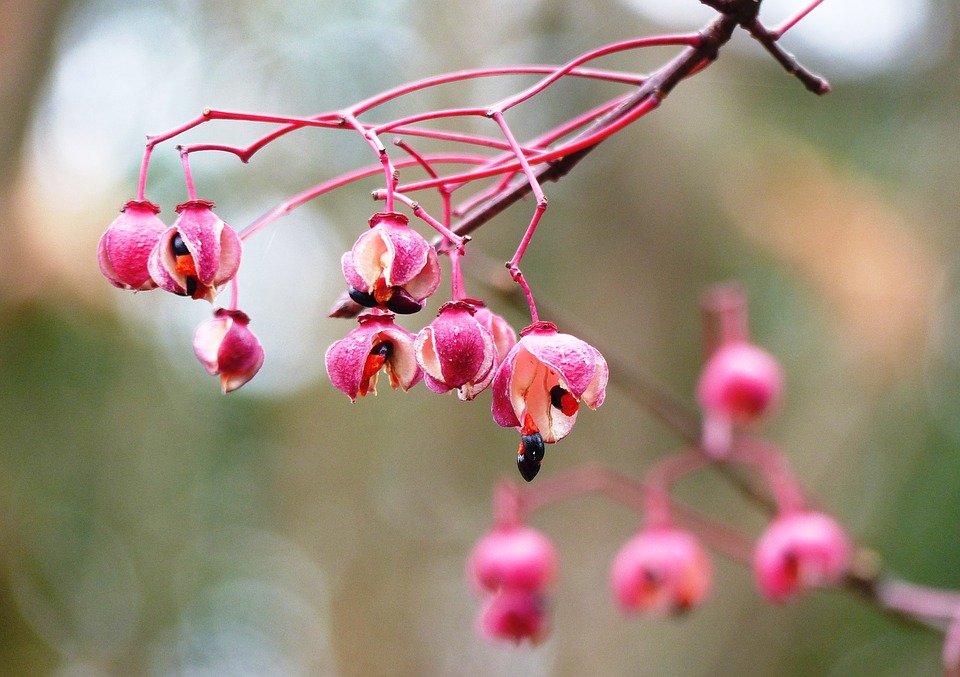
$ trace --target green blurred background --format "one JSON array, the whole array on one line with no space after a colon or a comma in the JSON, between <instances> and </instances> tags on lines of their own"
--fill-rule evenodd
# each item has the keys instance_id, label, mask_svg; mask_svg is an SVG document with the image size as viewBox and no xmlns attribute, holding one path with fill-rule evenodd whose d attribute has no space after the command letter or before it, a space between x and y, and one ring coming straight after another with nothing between
<instances>
[{"instance_id":1,"label":"green blurred background","mask_svg":"<svg viewBox=\"0 0 960 677\"><path fill-rule=\"evenodd\" d=\"M820 593L780 608L760 602L745 568L718 560L717 588L708 606L680 620L623 619L606 591L608 562L638 526L637 516L593 496L559 505L533 519L555 542L562 561L550 639L538 648L493 646L472 631L479 604L464 581L464 557L489 524L491 485L514 471L515 433L492 424L487 394L470 404L417 389L350 404L323 374L323 351L352 325L324 317L343 289L338 262L371 213L371 180L297 210L248 242L240 298L268 355L259 377L226 398L192 355L190 333L210 308L161 293L126 295L103 281L96 264L96 240L134 190L145 134L170 130L208 107L298 115L334 109L401 82L455 69L529 62L561 62L599 44L664 30L696 30L711 16L694 0L580 3L569 0L360 0L350 3L312 0L9 0L0 5L0 247L0 674L26 677L376 675L936 675L940 638L892 619L847 594ZM781 357L789 377L788 401L768 431L783 446L805 486L905 578L960 588L960 304L958 4L947 0L827 1L783 43L835 86L824 99L810 95L748 39L738 35L714 67L678 87L663 107L597 150L560 185L547 185L551 208L523 266L547 317L651 374L689 402L700 363L698 296L709 284L736 277L749 288L753 337ZM372 160L355 135L319 131L292 136L242 165L231 157L202 156L193 161L198 188L228 222L241 228L291 193ZM602 410L582 414L575 433L552 451L541 477L591 461L637 476L683 442L614 385ZM478 232L465 264L479 274L467 284L519 327L525 321L483 262L509 259L530 213L520 204ZM683 484L681 498L755 535L763 519L717 475L708 473ZM611 95L615 88L576 85L515 111L510 121L524 135L575 111L581 97ZM169 220L184 195L178 157L169 143L157 150L148 193ZM487 103L509 90L487 80L412 101L411 107ZM243 142L259 131L247 124L210 124L184 139ZM610 58L604 65L643 72L667 60L671 50ZM767 0L764 13L773 25L803 3ZM415 332L433 313L404 323Z\"/></svg>"}]
</instances>

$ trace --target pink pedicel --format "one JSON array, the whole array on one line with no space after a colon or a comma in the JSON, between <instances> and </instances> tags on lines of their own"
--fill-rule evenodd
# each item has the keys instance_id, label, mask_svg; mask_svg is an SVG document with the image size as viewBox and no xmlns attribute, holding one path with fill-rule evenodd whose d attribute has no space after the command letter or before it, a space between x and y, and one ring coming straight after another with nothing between
<instances>
[{"instance_id":1,"label":"pink pedicel","mask_svg":"<svg viewBox=\"0 0 960 677\"><path fill-rule=\"evenodd\" d=\"M382 212L372 216L369 221L370 229L360 236L351 250L343 255L341 263L344 276L350 288L350 297L362 306L377 307L400 314L409 314L421 310L424 300L435 292L440 282L440 269L436 251L418 232L408 227L408 219L400 213Z\"/></svg>"},{"instance_id":2,"label":"pink pedicel","mask_svg":"<svg viewBox=\"0 0 960 677\"><path fill-rule=\"evenodd\" d=\"M549 628L549 617L545 595L541 593L524 589L505 588L491 595L482 609L477 621L477 633L490 640L508 641L518 644L527 640L532 644L538 644L547 636Z\"/></svg>"},{"instance_id":3,"label":"pink pedicel","mask_svg":"<svg viewBox=\"0 0 960 677\"><path fill-rule=\"evenodd\" d=\"M762 594L773 602L783 602L807 590L837 583L849 569L850 545L844 530L835 519L825 514L814 512L794 512L781 515L772 522L756 544L753 559L753 566L757 584Z\"/></svg>"},{"instance_id":4,"label":"pink pedicel","mask_svg":"<svg viewBox=\"0 0 960 677\"><path fill-rule=\"evenodd\" d=\"M468 576L477 588L488 591L495 591L505 587L533 591L541 590L550 585L556 576L557 556L549 539L539 531L522 525L513 524L496 527L485 535L475 544L468 561Z\"/></svg>"},{"instance_id":5,"label":"pink pedicel","mask_svg":"<svg viewBox=\"0 0 960 677\"><path fill-rule=\"evenodd\" d=\"M771 412L780 401L783 387L782 371L776 359L764 350L748 342L739 340L723 344L712 354L703 368L697 388L697 397L703 412L704 431L702 444L707 453L721 458L728 453L735 428L752 424Z\"/></svg>"},{"instance_id":6,"label":"pink pedicel","mask_svg":"<svg viewBox=\"0 0 960 677\"><path fill-rule=\"evenodd\" d=\"M524 329L519 340L505 357L497 371L492 386L493 397L492 412L494 419L500 426L521 428L524 434L539 433L544 443L555 443L567 435L573 427L581 402L594 410L603 403L608 376L608 366L599 351L576 337L558 332L556 326L548 322L537 322Z\"/></svg>"},{"instance_id":7,"label":"pink pedicel","mask_svg":"<svg viewBox=\"0 0 960 677\"><path fill-rule=\"evenodd\" d=\"M475 318L475 307L468 301L448 302L442 306L436 319L429 325L423 328L416 337L415 348L417 360L424 372L424 382L431 391L441 394L457 388L460 399L471 400L488 386L492 380L497 359L497 351L493 334Z\"/></svg>"},{"instance_id":8,"label":"pink pedicel","mask_svg":"<svg viewBox=\"0 0 960 677\"><path fill-rule=\"evenodd\" d=\"M239 388L253 378L263 364L264 352L258 338L248 329L249 317L241 311L220 308L215 311L213 318L199 325L195 332L193 342L195 353L203 366L212 375L219 375L223 392L227 393Z\"/></svg>"},{"instance_id":9,"label":"pink pedicel","mask_svg":"<svg viewBox=\"0 0 960 677\"><path fill-rule=\"evenodd\" d=\"M179 215L173 225L163 233L150 255L148 263L150 274L158 286L172 293L212 302L223 286L234 278L238 270L242 252L242 243L236 232L212 211L214 203L203 200L192 200L179 205L176 209Z\"/></svg>"},{"instance_id":10,"label":"pink pedicel","mask_svg":"<svg viewBox=\"0 0 960 677\"><path fill-rule=\"evenodd\" d=\"M333 385L342 391L353 401L368 394L376 395L376 386L380 369L386 370L392 388L407 391L421 380L423 373L416 360L414 345L416 336L395 324L393 313L375 313L357 317L360 326L353 330L344 338L331 345L326 352L325 362L328 375Z\"/></svg>"},{"instance_id":11,"label":"pink pedicel","mask_svg":"<svg viewBox=\"0 0 960 677\"><path fill-rule=\"evenodd\" d=\"M662 615L687 611L700 604L711 589L712 569L709 559L694 536L686 531L673 528L656 528L642 531L624 545L611 564L610 579L612 593L622 611L630 613L637 612Z\"/></svg>"},{"instance_id":12,"label":"pink pedicel","mask_svg":"<svg viewBox=\"0 0 960 677\"><path fill-rule=\"evenodd\" d=\"M155 289L157 285L150 275L148 268L148 259L151 252L167 227L159 217L160 208L147 200L131 200L124 205L119 216L113 221L101 237L98 247L98 260L101 271L110 283L121 289L136 291L143 291Z\"/></svg>"}]
</instances>

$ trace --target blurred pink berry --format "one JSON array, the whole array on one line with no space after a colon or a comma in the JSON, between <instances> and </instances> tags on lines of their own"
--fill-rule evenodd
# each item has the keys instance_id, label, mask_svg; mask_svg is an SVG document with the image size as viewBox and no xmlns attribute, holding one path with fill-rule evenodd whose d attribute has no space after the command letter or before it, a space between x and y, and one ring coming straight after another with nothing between
<instances>
[{"instance_id":1,"label":"blurred pink berry","mask_svg":"<svg viewBox=\"0 0 960 677\"><path fill-rule=\"evenodd\" d=\"M150 274L158 286L174 294L213 301L220 289L236 275L240 262L242 250L241 240L234 230L213 213L213 203L205 200L192 200L179 205L175 210L180 214L173 225L163 233L150 255L148 263Z\"/></svg>"},{"instance_id":2,"label":"blurred pink berry","mask_svg":"<svg viewBox=\"0 0 960 677\"><path fill-rule=\"evenodd\" d=\"M837 583L848 571L850 548L845 532L836 520L825 514L813 512L794 512L781 515L773 521L759 540L754 551L753 567L759 589L771 601L782 602L805 590Z\"/></svg>"},{"instance_id":3,"label":"blurred pink berry","mask_svg":"<svg viewBox=\"0 0 960 677\"><path fill-rule=\"evenodd\" d=\"M523 435L540 434L543 443L554 443L566 436L574 425L581 401L593 410L603 403L608 376L608 366L599 351L583 341L571 335L558 333L556 326L548 322L537 322L521 331L521 338L504 358L494 378L492 411L494 419L500 426L522 428Z\"/></svg>"},{"instance_id":4,"label":"blurred pink berry","mask_svg":"<svg viewBox=\"0 0 960 677\"><path fill-rule=\"evenodd\" d=\"M751 423L766 413L779 401L782 388L782 374L778 363L770 354L753 344L738 341L722 345L711 355L702 372L698 387L698 396L701 406L706 410L721 413L737 424Z\"/></svg>"},{"instance_id":5,"label":"blurred pink berry","mask_svg":"<svg viewBox=\"0 0 960 677\"><path fill-rule=\"evenodd\" d=\"M522 589L530 591L542 590L551 584L556 576L557 560L555 551L549 539L539 531L523 525L496 526L475 544L468 561L468 574L473 583L482 590L496 591L502 588Z\"/></svg>"},{"instance_id":6,"label":"blurred pink berry","mask_svg":"<svg viewBox=\"0 0 960 677\"><path fill-rule=\"evenodd\" d=\"M464 400L471 400L489 385L493 377L497 355L493 335L475 319L475 307L468 302L448 302L442 306L435 320L420 331L416 338L415 347L417 360L424 371L424 381L428 388L434 392L443 393L455 388L459 390L459 397Z\"/></svg>"},{"instance_id":7,"label":"blurred pink berry","mask_svg":"<svg viewBox=\"0 0 960 677\"><path fill-rule=\"evenodd\" d=\"M370 229L360 236L351 250L342 256L342 269L349 288L350 297L357 303L366 307L378 307L400 314L415 313L422 308L424 299L434 293L440 283L440 269L435 249L417 232L407 226L408 220L404 215L393 212L373 214L369 221Z\"/></svg>"},{"instance_id":8,"label":"blurred pink berry","mask_svg":"<svg viewBox=\"0 0 960 677\"><path fill-rule=\"evenodd\" d=\"M478 619L477 630L481 636L494 640L508 640L519 644L524 639L536 644L543 640L548 632L548 614L545 596L540 593L524 589L505 588L494 594L489 598Z\"/></svg>"},{"instance_id":9,"label":"blurred pink berry","mask_svg":"<svg viewBox=\"0 0 960 677\"><path fill-rule=\"evenodd\" d=\"M147 264L150 253L167 227L158 216L160 208L147 200L131 200L124 205L119 216L112 222L100 239L98 249L98 257L100 268L104 276L116 287L134 291L144 291L153 289L157 286L150 275Z\"/></svg>"},{"instance_id":10,"label":"blurred pink berry","mask_svg":"<svg viewBox=\"0 0 960 677\"><path fill-rule=\"evenodd\" d=\"M684 612L701 603L711 588L712 568L709 560L695 537L686 531L672 528L656 528L642 531L624 545L613 560L610 576L613 595L623 612L641 612L659 614Z\"/></svg>"},{"instance_id":11,"label":"blurred pink berry","mask_svg":"<svg viewBox=\"0 0 960 677\"><path fill-rule=\"evenodd\" d=\"M712 354L703 368L697 388L698 399L704 414L704 435L703 446L708 453L717 456L723 456L729 448L734 427L753 423L773 409L779 402L783 386L782 370L775 358L761 348L744 341L734 341L722 345Z\"/></svg>"},{"instance_id":12,"label":"blurred pink berry","mask_svg":"<svg viewBox=\"0 0 960 677\"><path fill-rule=\"evenodd\" d=\"M376 395L376 386L379 372L384 369L389 376L391 388L408 390L422 379L422 371L417 363L414 349L415 335L394 324L394 315L390 313L363 315L357 318L360 326L351 331L347 336L331 345L326 352L325 361L327 371L333 385L345 393L353 401L370 393Z\"/></svg>"},{"instance_id":13,"label":"blurred pink berry","mask_svg":"<svg viewBox=\"0 0 960 677\"><path fill-rule=\"evenodd\" d=\"M248 329L249 317L241 311L220 308L215 311L213 318L199 325L195 332L193 341L195 354L208 372L212 375L220 375L223 393L230 392L239 388L253 378L263 364L264 352L258 338Z\"/></svg>"}]
</instances>

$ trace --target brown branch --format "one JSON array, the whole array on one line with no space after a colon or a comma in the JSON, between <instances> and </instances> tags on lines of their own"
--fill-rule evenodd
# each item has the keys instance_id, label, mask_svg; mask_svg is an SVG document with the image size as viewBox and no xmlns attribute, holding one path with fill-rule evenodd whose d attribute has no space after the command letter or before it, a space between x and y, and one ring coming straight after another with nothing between
<instances>
[{"instance_id":1,"label":"brown branch","mask_svg":"<svg viewBox=\"0 0 960 677\"><path fill-rule=\"evenodd\" d=\"M699 46L686 48L681 54L654 74L638 88L633 95L619 106L601 117L571 141L585 138L619 121L650 98L664 99L676 85L706 61L713 61L717 56L719 48L728 41L737 25L737 21L724 15L716 19L701 32L701 42ZM453 229L457 235L469 234L530 193L532 185L521 177L509 188L465 214ZM539 182L557 181L570 171L601 142L581 150L538 168L535 174Z\"/></svg>"},{"instance_id":2,"label":"brown branch","mask_svg":"<svg viewBox=\"0 0 960 677\"><path fill-rule=\"evenodd\" d=\"M574 144L618 123L649 100L662 101L680 81L697 72L717 58L721 47L728 42L737 26L742 26L775 57L788 72L800 79L807 88L820 95L830 91L826 81L803 68L794 58L779 47L773 35L758 22L757 17L762 0L700 0L718 11L721 15L701 30L699 45L684 49L680 54L649 77L633 94L617 107L604 114L569 141ZM525 176L521 176L505 189L471 209L451 229L455 234L463 236L470 234L531 193L532 186ZM541 165L533 173L539 184L559 181L603 141L598 141L564 157ZM362 307L353 302L344 292L328 314L332 317L352 318L362 311ZM443 245L442 237L432 243L438 247Z\"/></svg>"},{"instance_id":3,"label":"brown branch","mask_svg":"<svg viewBox=\"0 0 960 677\"><path fill-rule=\"evenodd\" d=\"M698 46L688 48L646 80L635 92L618 107L601 116L570 141L574 143L610 126L615 124L650 99L663 100L678 83L703 65L716 59L720 47L729 40L738 23L736 19L721 15L700 32L701 40ZM466 213L451 230L459 236L468 235L529 194L533 188L525 176L519 178L510 186ZM539 182L556 182L570 171L601 142L597 142L557 160L543 164L533 172ZM362 308L343 292L329 313L329 317L350 318L362 312ZM433 244L438 247L443 244L443 238L437 238Z\"/></svg>"}]
</instances>

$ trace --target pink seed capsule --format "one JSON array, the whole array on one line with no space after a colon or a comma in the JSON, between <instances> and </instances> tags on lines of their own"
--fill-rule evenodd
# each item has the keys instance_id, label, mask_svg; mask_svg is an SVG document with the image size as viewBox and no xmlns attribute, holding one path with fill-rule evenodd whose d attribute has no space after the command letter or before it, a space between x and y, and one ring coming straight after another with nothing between
<instances>
[{"instance_id":1,"label":"pink seed capsule","mask_svg":"<svg viewBox=\"0 0 960 677\"><path fill-rule=\"evenodd\" d=\"M402 214L391 212L374 214L369 221L370 229L361 234L350 251L346 252L341 259L341 266L353 300L366 307L378 307L399 314L412 314L422 309L425 299L434 293L440 283L440 269L436 251L424 237L408 226L408 219Z\"/></svg>"},{"instance_id":2,"label":"pink seed capsule","mask_svg":"<svg viewBox=\"0 0 960 677\"><path fill-rule=\"evenodd\" d=\"M460 399L472 399L488 386L493 377L497 354L493 334L475 318L475 307L466 301L456 301L443 304L436 318L418 333L415 344L416 358L424 372L424 380L430 390L441 394L457 388Z\"/></svg>"},{"instance_id":3,"label":"pink seed capsule","mask_svg":"<svg viewBox=\"0 0 960 677\"><path fill-rule=\"evenodd\" d=\"M494 528L478 541L471 552L468 563L468 575L479 588L488 591L495 591L505 587L533 591L546 589L556 576L557 560L556 553L549 539L537 530L521 525L509 525Z\"/></svg>"},{"instance_id":4,"label":"pink seed capsule","mask_svg":"<svg viewBox=\"0 0 960 677\"><path fill-rule=\"evenodd\" d=\"M758 587L765 597L774 602L783 602L807 590L836 583L846 572L849 566L850 546L845 532L836 520L826 514L814 512L795 512L782 515L773 521L758 541L754 552L753 567Z\"/></svg>"},{"instance_id":5,"label":"pink seed capsule","mask_svg":"<svg viewBox=\"0 0 960 677\"><path fill-rule=\"evenodd\" d=\"M221 289L234 278L239 268L242 252L242 243L238 234L218 216L213 211L214 203L204 200L190 200L177 207L178 217L172 226L164 231L148 256L147 267L150 275L158 287L177 295L213 301Z\"/></svg>"},{"instance_id":6,"label":"pink seed capsule","mask_svg":"<svg viewBox=\"0 0 960 677\"><path fill-rule=\"evenodd\" d=\"M111 284L119 288L135 291L144 291L154 289L158 286L151 277L148 268L148 259L152 250L167 227L159 217L159 207L145 200L131 200L124 205L119 216L112 222L100 239L98 249L98 259L101 271Z\"/></svg>"},{"instance_id":7,"label":"pink seed capsule","mask_svg":"<svg viewBox=\"0 0 960 677\"><path fill-rule=\"evenodd\" d=\"M708 558L693 535L685 531L672 528L645 529L626 543L616 556L611 567L610 580L614 597L623 611L661 614L685 612L702 602L711 587L712 569Z\"/></svg>"},{"instance_id":8,"label":"pink seed capsule","mask_svg":"<svg viewBox=\"0 0 960 677\"><path fill-rule=\"evenodd\" d=\"M736 428L754 423L772 410L778 403L781 396L783 377L778 363L769 353L754 345L744 341L731 341L720 346L710 357L703 369L697 388L698 400L703 411L703 427L702 448L708 454L715 457L723 457L729 452Z\"/></svg>"},{"instance_id":9,"label":"pink seed capsule","mask_svg":"<svg viewBox=\"0 0 960 677\"><path fill-rule=\"evenodd\" d=\"M201 324L194 333L194 351L201 363L210 374L220 376L223 393L230 392L239 388L252 379L262 366L264 359L264 351L258 339L248 328L249 318L243 311L219 308L215 312L213 318Z\"/></svg>"},{"instance_id":10,"label":"pink seed capsule","mask_svg":"<svg viewBox=\"0 0 960 677\"><path fill-rule=\"evenodd\" d=\"M768 352L748 342L737 341L722 345L710 357L703 369L697 389L699 402L706 412L725 417L739 425L751 423L770 411L780 399L783 378L779 364Z\"/></svg>"},{"instance_id":11,"label":"pink seed capsule","mask_svg":"<svg viewBox=\"0 0 960 677\"><path fill-rule=\"evenodd\" d=\"M381 371L386 372L391 388L408 390L422 379L422 371L417 364L414 352L415 335L394 324L394 314L367 314L357 317L359 325L345 337L330 346L325 355L326 369L333 385L345 393L352 401L369 394L376 395L378 376Z\"/></svg>"},{"instance_id":12,"label":"pink seed capsule","mask_svg":"<svg viewBox=\"0 0 960 677\"><path fill-rule=\"evenodd\" d=\"M495 640L506 640L518 643L527 640L534 644L538 643L546 636L548 629L548 612L545 598L542 594L528 590L507 588L495 593L488 601L478 619L477 628L480 635Z\"/></svg>"},{"instance_id":13,"label":"pink seed capsule","mask_svg":"<svg viewBox=\"0 0 960 677\"><path fill-rule=\"evenodd\" d=\"M528 415L532 421L532 429L540 433L545 444L554 444L571 432L581 405L594 410L603 404L609 373L608 364L597 349L572 335L559 333L556 326L548 322L536 322L521 331L521 337L506 355L497 370L492 383L492 413L496 424L505 427L527 428Z\"/></svg>"}]
</instances>

